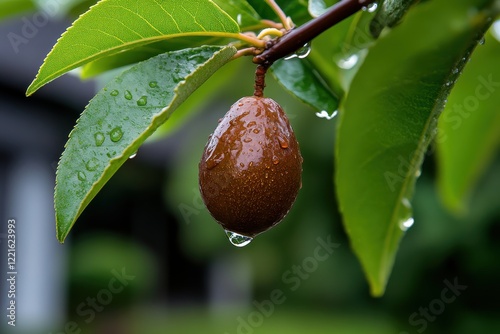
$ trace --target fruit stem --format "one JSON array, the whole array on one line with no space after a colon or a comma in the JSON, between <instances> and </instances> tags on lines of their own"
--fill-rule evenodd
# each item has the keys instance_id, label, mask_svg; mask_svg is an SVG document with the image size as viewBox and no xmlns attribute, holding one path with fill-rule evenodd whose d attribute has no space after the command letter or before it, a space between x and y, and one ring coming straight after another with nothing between
<instances>
[{"instance_id":1,"label":"fruit stem","mask_svg":"<svg viewBox=\"0 0 500 334\"><path fill-rule=\"evenodd\" d=\"M259 97L263 97L263 91L265 87L265 77L267 70L269 66L262 64L261 64L257 66L257 67L255 75L254 96Z\"/></svg>"},{"instance_id":2,"label":"fruit stem","mask_svg":"<svg viewBox=\"0 0 500 334\"><path fill-rule=\"evenodd\" d=\"M254 57L253 62L257 64L271 64L275 61L286 56L299 49L326 30L370 4L377 0L344 0L337 3L320 16L293 30L286 34L271 45L261 54Z\"/></svg>"}]
</instances>

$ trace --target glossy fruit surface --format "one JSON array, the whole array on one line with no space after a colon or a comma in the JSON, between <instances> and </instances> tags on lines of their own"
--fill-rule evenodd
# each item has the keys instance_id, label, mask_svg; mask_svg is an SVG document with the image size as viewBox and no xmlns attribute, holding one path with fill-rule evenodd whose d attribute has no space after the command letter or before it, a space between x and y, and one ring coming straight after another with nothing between
<instances>
[{"instance_id":1,"label":"glossy fruit surface","mask_svg":"<svg viewBox=\"0 0 500 334\"><path fill-rule=\"evenodd\" d=\"M199 174L200 190L205 204L212 215L226 230L252 237L270 228L282 220L293 204L301 185L302 159L296 139L287 117L280 106L273 99L253 96L242 98L232 105L211 136L206 146L199 165Z\"/></svg>"}]
</instances>

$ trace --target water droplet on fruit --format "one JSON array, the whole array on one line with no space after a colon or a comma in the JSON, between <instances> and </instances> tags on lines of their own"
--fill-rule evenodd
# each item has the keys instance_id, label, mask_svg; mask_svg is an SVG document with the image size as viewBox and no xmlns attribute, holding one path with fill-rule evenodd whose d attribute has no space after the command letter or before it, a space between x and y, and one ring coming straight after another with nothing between
<instances>
[{"instance_id":1,"label":"water droplet on fruit","mask_svg":"<svg viewBox=\"0 0 500 334\"><path fill-rule=\"evenodd\" d=\"M289 144L287 140L283 138L278 138L279 143L281 148L283 149L287 149L289 146Z\"/></svg>"},{"instance_id":2,"label":"water droplet on fruit","mask_svg":"<svg viewBox=\"0 0 500 334\"><path fill-rule=\"evenodd\" d=\"M253 133L257 134L261 131L260 130L256 128L256 129L253 130Z\"/></svg>"},{"instance_id":3,"label":"water droplet on fruit","mask_svg":"<svg viewBox=\"0 0 500 334\"><path fill-rule=\"evenodd\" d=\"M110 133L110 137L111 141L116 142L120 141L121 140L123 136L123 132L121 128L119 127L115 127Z\"/></svg>"},{"instance_id":4,"label":"water droplet on fruit","mask_svg":"<svg viewBox=\"0 0 500 334\"><path fill-rule=\"evenodd\" d=\"M81 181L85 181L86 179L86 174L84 172L80 171L77 174L78 179Z\"/></svg>"},{"instance_id":5,"label":"water droplet on fruit","mask_svg":"<svg viewBox=\"0 0 500 334\"><path fill-rule=\"evenodd\" d=\"M211 154L206 160L207 166L208 169L212 169L218 165L224 158L225 157L223 153L222 153L215 155Z\"/></svg>"},{"instance_id":6,"label":"water droplet on fruit","mask_svg":"<svg viewBox=\"0 0 500 334\"><path fill-rule=\"evenodd\" d=\"M118 90L115 90L111 91L110 95L112 96L116 96L120 93L119 92Z\"/></svg>"},{"instance_id":7,"label":"water droplet on fruit","mask_svg":"<svg viewBox=\"0 0 500 334\"><path fill-rule=\"evenodd\" d=\"M274 165L277 165L279 162L279 160L275 155L272 160Z\"/></svg>"},{"instance_id":8,"label":"water droplet on fruit","mask_svg":"<svg viewBox=\"0 0 500 334\"><path fill-rule=\"evenodd\" d=\"M89 160L86 165L86 169L89 171L95 171L97 169L98 165L98 160L95 158L93 158Z\"/></svg>"},{"instance_id":9,"label":"water droplet on fruit","mask_svg":"<svg viewBox=\"0 0 500 334\"><path fill-rule=\"evenodd\" d=\"M247 137L243 139L243 142L247 143L252 142L252 138L248 137Z\"/></svg>"},{"instance_id":10,"label":"water droplet on fruit","mask_svg":"<svg viewBox=\"0 0 500 334\"><path fill-rule=\"evenodd\" d=\"M337 62L338 67L339 67L346 70L351 69L358 63L359 57L357 54L354 54L346 58L341 59L338 61Z\"/></svg>"},{"instance_id":11,"label":"water droplet on fruit","mask_svg":"<svg viewBox=\"0 0 500 334\"><path fill-rule=\"evenodd\" d=\"M308 43L294 53L284 58L286 60L292 59L295 58L303 59L307 57L310 53L311 51L311 47L309 43Z\"/></svg>"},{"instance_id":12,"label":"water droplet on fruit","mask_svg":"<svg viewBox=\"0 0 500 334\"><path fill-rule=\"evenodd\" d=\"M143 96L138 100L137 101L137 105L139 106L143 106L147 105L147 96Z\"/></svg>"},{"instance_id":13,"label":"water droplet on fruit","mask_svg":"<svg viewBox=\"0 0 500 334\"><path fill-rule=\"evenodd\" d=\"M239 234L228 230L224 230L231 243L232 244L237 247L243 247L249 244L253 239L250 237L242 235Z\"/></svg>"},{"instance_id":14,"label":"water droplet on fruit","mask_svg":"<svg viewBox=\"0 0 500 334\"><path fill-rule=\"evenodd\" d=\"M124 93L124 95L125 99L130 100L132 99L132 95L130 91L128 90L127 89Z\"/></svg>"},{"instance_id":15,"label":"water droplet on fruit","mask_svg":"<svg viewBox=\"0 0 500 334\"><path fill-rule=\"evenodd\" d=\"M105 139L104 133L98 132L94 134L94 138L95 140L96 146L101 146L103 143Z\"/></svg>"},{"instance_id":16,"label":"water droplet on fruit","mask_svg":"<svg viewBox=\"0 0 500 334\"><path fill-rule=\"evenodd\" d=\"M151 81L150 83L149 81L149 86L152 88L156 88L158 85L157 81Z\"/></svg>"}]
</instances>

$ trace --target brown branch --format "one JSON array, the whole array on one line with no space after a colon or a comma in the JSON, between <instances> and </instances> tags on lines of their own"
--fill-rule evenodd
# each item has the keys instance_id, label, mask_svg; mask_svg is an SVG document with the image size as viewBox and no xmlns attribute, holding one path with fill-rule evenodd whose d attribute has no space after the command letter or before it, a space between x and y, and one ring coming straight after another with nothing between
<instances>
[{"instance_id":1,"label":"brown branch","mask_svg":"<svg viewBox=\"0 0 500 334\"><path fill-rule=\"evenodd\" d=\"M257 64L262 64L268 67L275 61L286 56L299 49L326 30L365 7L376 1L374 0L344 0L334 5L322 15L293 30L276 40L276 42L268 45L263 53L254 57L253 62Z\"/></svg>"}]
</instances>

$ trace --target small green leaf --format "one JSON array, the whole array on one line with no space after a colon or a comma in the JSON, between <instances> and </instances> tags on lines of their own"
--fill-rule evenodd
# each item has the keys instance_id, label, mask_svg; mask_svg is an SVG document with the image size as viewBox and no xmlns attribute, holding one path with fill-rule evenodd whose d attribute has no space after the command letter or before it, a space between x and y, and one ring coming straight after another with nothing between
<instances>
[{"instance_id":1,"label":"small green leaf","mask_svg":"<svg viewBox=\"0 0 500 334\"><path fill-rule=\"evenodd\" d=\"M467 200L476 182L499 148L500 142L500 68L497 63L500 56L500 42L488 33L485 45L478 46L449 97L448 102L439 120L439 132L436 140L438 145L438 182L441 198L448 208L456 212L462 212L466 211Z\"/></svg>"},{"instance_id":2,"label":"small green leaf","mask_svg":"<svg viewBox=\"0 0 500 334\"><path fill-rule=\"evenodd\" d=\"M337 96L328 86L326 82L321 76L319 72L315 69L307 59L291 58L293 59L279 60L271 67L272 73L280 84L289 92L300 100L310 105L318 111L326 110L329 114L337 109L339 101Z\"/></svg>"},{"instance_id":3,"label":"small green leaf","mask_svg":"<svg viewBox=\"0 0 500 334\"><path fill-rule=\"evenodd\" d=\"M185 36L207 36L234 37L239 31L239 26L233 19L210 0L175 1L141 0L140 5L135 0L102 0L79 18L61 37L46 58L35 79L26 91L29 96L43 85L63 74L79 66L102 57L112 55L120 51L171 38Z\"/></svg>"},{"instance_id":4,"label":"small green leaf","mask_svg":"<svg viewBox=\"0 0 500 334\"><path fill-rule=\"evenodd\" d=\"M183 50L162 54L134 66L112 81L93 98L80 118L75 128L71 133L58 167L56 180L55 199L57 237L62 243L78 217L105 184L118 169L160 125L164 123L175 109L196 89L235 54L236 49L232 47L225 48L212 46Z\"/></svg>"},{"instance_id":5,"label":"small green leaf","mask_svg":"<svg viewBox=\"0 0 500 334\"><path fill-rule=\"evenodd\" d=\"M0 0L0 20L6 17L35 9L34 3L30 0Z\"/></svg>"},{"instance_id":6,"label":"small green leaf","mask_svg":"<svg viewBox=\"0 0 500 334\"><path fill-rule=\"evenodd\" d=\"M371 293L375 296L382 296L392 268L399 242L405 231L413 222L410 201L424 155L437 127L437 120L453 82L492 19L489 12L495 1L462 0L451 3L447 0L435 0L422 4L411 11L405 21L376 43L370 50L353 81L345 103L341 109L336 144L336 182L339 201L345 227L353 248L361 263L371 287Z\"/></svg>"}]
</instances>

